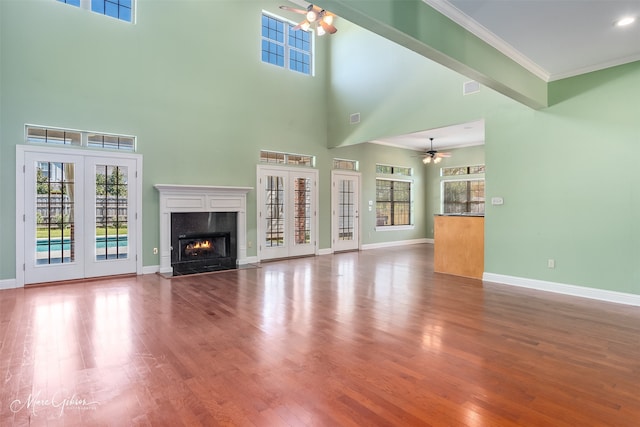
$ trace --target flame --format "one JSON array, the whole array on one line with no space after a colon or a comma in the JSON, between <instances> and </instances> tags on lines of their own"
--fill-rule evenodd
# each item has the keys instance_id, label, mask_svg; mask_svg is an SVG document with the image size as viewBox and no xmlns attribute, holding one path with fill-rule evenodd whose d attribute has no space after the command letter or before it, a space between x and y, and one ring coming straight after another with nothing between
<instances>
[{"instance_id":1,"label":"flame","mask_svg":"<svg viewBox=\"0 0 640 427\"><path fill-rule=\"evenodd\" d=\"M190 247L193 249L210 249L212 246L210 239L205 241L199 241Z\"/></svg>"}]
</instances>

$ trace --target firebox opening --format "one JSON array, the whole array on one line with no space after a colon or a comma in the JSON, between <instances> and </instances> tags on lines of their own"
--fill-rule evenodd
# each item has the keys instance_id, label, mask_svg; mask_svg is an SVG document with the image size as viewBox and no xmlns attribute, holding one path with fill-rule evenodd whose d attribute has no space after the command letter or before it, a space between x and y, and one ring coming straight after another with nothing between
<instances>
[{"instance_id":1,"label":"firebox opening","mask_svg":"<svg viewBox=\"0 0 640 427\"><path fill-rule=\"evenodd\" d=\"M236 241L236 222L235 213L223 212L213 212L209 213L172 213L172 266L174 275L181 275L224 270L237 268Z\"/></svg>"}]
</instances>

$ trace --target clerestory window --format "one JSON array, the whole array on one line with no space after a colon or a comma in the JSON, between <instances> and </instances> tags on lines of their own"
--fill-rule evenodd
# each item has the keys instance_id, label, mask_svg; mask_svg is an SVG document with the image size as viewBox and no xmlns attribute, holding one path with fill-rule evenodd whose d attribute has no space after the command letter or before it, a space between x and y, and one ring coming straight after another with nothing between
<instances>
[{"instance_id":1,"label":"clerestory window","mask_svg":"<svg viewBox=\"0 0 640 427\"><path fill-rule=\"evenodd\" d=\"M127 22L133 22L134 12L134 0L57 0L57 1L84 9L92 11L96 13L108 16Z\"/></svg>"},{"instance_id":2,"label":"clerestory window","mask_svg":"<svg viewBox=\"0 0 640 427\"><path fill-rule=\"evenodd\" d=\"M309 75L313 75L312 50L312 32L299 29L294 29L296 25L281 18L263 12L262 17L262 36L261 41L262 61L271 64Z\"/></svg>"}]
</instances>

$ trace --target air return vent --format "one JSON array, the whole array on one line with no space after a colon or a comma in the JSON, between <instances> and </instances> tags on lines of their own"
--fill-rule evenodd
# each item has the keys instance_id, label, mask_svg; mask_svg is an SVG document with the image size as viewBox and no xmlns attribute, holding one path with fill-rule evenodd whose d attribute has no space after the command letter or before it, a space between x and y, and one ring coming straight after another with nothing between
<instances>
[{"instance_id":1,"label":"air return vent","mask_svg":"<svg viewBox=\"0 0 640 427\"><path fill-rule=\"evenodd\" d=\"M354 113L350 115L350 124L356 124L360 122L360 113Z\"/></svg>"},{"instance_id":2,"label":"air return vent","mask_svg":"<svg viewBox=\"0 0 640 427\"><path fill-rule=\"evenodd\" d=\"M479 92L480 88L480 84L476 81L468 81L463 84L463 95L467 95Z\"/></svg>"}]
</instances>

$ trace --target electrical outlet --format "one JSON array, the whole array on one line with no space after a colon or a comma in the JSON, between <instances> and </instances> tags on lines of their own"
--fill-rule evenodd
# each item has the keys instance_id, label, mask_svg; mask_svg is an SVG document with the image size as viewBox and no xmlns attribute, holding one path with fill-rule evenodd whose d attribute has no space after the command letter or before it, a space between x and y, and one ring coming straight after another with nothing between
<instances>
[{"instance_id":1,"label":"electrical outlet","mask_svg":"<svg viewBox=\"0 0 640 427\"><path fill-rule=\"evenodd\" d=\"M553 259L548 259L548 268L552 269L555 268L555 260Z\"/></svg>"},{"instance_id":2,"label":"electrical outlet","mask_svg":"<svg viewBox=\"0 0 640 427\"><path fill-rule=\"evenodd\" d=\"M158 248L153 248L153 254L156 255L158 254Z\"/></svg>"},{"instance_id":3,"label":"electrical outlet","mask_svg":"<svg viewBox=\"0 0 640 427\"><path fill-rule=\"evenodd\" d=\"M247 246L249 247L247 248L252 248L253 243L251 242L253 241L248 241Z\"/></svg>"}]
</instances>

